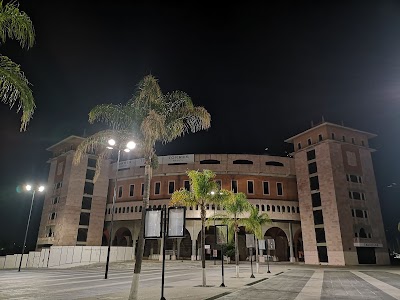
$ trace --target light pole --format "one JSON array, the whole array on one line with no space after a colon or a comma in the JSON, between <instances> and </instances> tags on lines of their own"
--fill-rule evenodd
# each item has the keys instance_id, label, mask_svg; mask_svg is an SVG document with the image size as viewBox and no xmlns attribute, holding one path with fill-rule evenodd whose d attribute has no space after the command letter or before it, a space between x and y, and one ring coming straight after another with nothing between
<instances>
[{"instance_id":1,"label":"light pole","mask_svg":"<svg viewBox=\"0 0 400 300\"><path fill-rule=\"evenodd\" d=\"M25 189L28 191L32 191L32 198L31 203L28 220L26 228L26 230L23 245L21 255L18 271L19 272L20 272L23 258L23 254L24 254L27 237L31 216L33 205L36 190L39 192L43 192L45 188L45 187L41 185L34 188L30 185L29 184L25 186Z\"/></svg>"},{"instance_id":2,"label":"light pole","mask_svg":"<svg viewBox=\"0 0 400 300\"><path fill-rule=\"evenodd\" d=\"M118 151L115 181L113 195L111 214L111 220L109 236L108 243L107 257L106 261L105 278L106 279L108 278L109 262L110 257L111 243L113 228L113 224L115 205L116 195L117 191L118 175L121 150L121 148L119 144ZM129 152L136 147L136 145L133 141L129 141L126 145L125 152ZM108 139L108 144L107 148L111 150L114 149L115 144L116 146L116 142L114 139L110 139L109 141Z\"/></svg>"},{"instance_id":3,"label":"light pole","mask_svg":"<svg viewBox=\"0 0 400 300\"><path fill-rule=\"evenodd\" d=\"M220 286L221 287L225 287L224 280L224 256L223 249L224 245L226 245L228 241L228 225L216 225L215 230L215 237L217 244L221 246L221 262L222 282Z\"/></svg>"}]
</instances>

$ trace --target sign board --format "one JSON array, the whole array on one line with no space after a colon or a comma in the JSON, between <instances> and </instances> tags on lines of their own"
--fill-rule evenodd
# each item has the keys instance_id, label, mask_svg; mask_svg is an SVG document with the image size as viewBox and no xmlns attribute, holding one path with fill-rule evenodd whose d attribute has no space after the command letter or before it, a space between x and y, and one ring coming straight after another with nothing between
<instances>
[{"instance_id":1,"label":"sign board","mask_svg":"<svg viewBox=\"0 0 400 300\"><path fill-rule=\"evenodd\" d=\"M158 162L160 165L163 164L185 164L194 163L194 154L184 154L180 155L158 156ZM139 167L144 166L145 161L144 158L138 158L140 159L135 159L123 161L120 161L119 165L119 169L126 169L134 167ZM116 167L116 163L113 164L113 168L115 171Z\"/></svg>"},{"instance_id":2,"label":"sign board","mask_svg":"<svg viewBox=\"0 0 400 300\"><path fill-rule=\"evenodd\" d=\"M275 240L273 239L267 239L267 247L268 247L267 249L271 250L275 250Z\"/></svg>"},{"instance_id":3,"label":"sign board","mask_svg":"<svg viewBox=\"0 0 400 300\"><path fill-rule=\"evenodd\" d=\"M218 252L215 248L213 251L213 257L217 257L218 256Z\"/></svg>"},{"instance_id":4,"label":"sign board","mask_svg":"<svg viewBox=\"0 0 400 300\"><path fill-rule=\"evenodd\" d=\"M259 243L258 247L259 245L259 250L265 250L266 249L265 244L265 240L258 240L258 245Z\"/></svg>"},{"instance_id":5,"label":"sign board","mask_svg":"<svg viewBox=\"0 0 400 300\"><path fill-rule=\"evenodd\" d=\"M357 247L369 247L382 248L383 246L383 244L377 243L354 243L354 246Z\"/></svg>"},{"instance_id":6,"label":"sign board","mask_svg":"<svg viewBox=\"0 0 400 300\"><path fill-rule=\"evenodd\" d=\"M184 207L172 207L168 209L169 218L168 219L168 237L173 238L175 238L184 237L185 219L185 212L186 208Z\"/></svg>"},{"instance_id":7,"label":"sign board","mask_svg":"<svg viewBox=\"0 0 400 300\"><path fill-rule=\"evenodd\" d=\"M254 248L255 246L254 234L246 234L246 247L249 248Z\"/></svg>"},{"instance_id":8,"label":"sign board","mask_svg":"<svg viewBox=\"0 0 400 300\"><path fill-rule=\"evenodd\" d=\"M205 249L210 249L210 245L205 245Z\"/></svg>"},{"instance_id":9,"label":"sign board","mask_svg":"<svg viewBox=\"0 0 400 300\"><path fill-rule=\"evenodd\" d=\"M223 245L227 244L228 240L228 226L226 225L217 225L215 226L216 232L215 230L216 236L216 243L219 245Z\"/></svg>"},{"instance_id":10,"label":"sign board","mask_svg":"<svg viewBox=\"0 0 400 300\"><path fill-rule=\"evenodd\" d=\"M146 212L145 227L145 238L151 238L155 239L156 238L161 238L161 229L162 211L160 210L147 210Z\"/></svg>"}]
</instances>

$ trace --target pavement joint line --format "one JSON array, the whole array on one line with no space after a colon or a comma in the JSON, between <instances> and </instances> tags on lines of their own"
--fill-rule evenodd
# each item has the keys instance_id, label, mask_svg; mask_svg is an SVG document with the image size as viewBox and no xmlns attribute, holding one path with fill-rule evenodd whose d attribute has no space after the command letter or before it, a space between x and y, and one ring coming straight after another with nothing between
<instances>
[{"instance_id":1,"label":"pavement joint line","mask_svg":"<svg viewBox=\"0 0 400 300\"><path fill-rule=\"evenodd\" d=\"M207 300L214 300L230 294L233 292L225 292L220 294L204 299Z\"/></svg>"},{"instance_id":2,"label":"pavement joint line","mask_svg":"<svg viewBox=\"0 0 400 300\"><path fill-rule=\"evenodd\" d=\"M324 271L319 269L316 269L310 278L300 292L296 297L295 300L317 300L321 299L323 281Z\"/></svg>"},{"instance_id":3,"label":"pavement joint line","mask_svg":"<svg viewBox=\"0 0 400 300\"><path fill-rule=\"evenodd\" d=\"M384 282L366 274L362 272L358 271L349 271L380 290L385 293L396 299L400 300L400 289L397 288Z\"/></svg>"},{"instance_id":4,"label":"pavement joint line","mask_svg":"<svg viewBox=\"0 0 400 300\"><path fill-rule=\"evenodd\" d=\"M245 284L245 286L251 286L266 280L269 278L263 278L261 279L260 279L256 281Z\"/></svg>"}]
</instances>

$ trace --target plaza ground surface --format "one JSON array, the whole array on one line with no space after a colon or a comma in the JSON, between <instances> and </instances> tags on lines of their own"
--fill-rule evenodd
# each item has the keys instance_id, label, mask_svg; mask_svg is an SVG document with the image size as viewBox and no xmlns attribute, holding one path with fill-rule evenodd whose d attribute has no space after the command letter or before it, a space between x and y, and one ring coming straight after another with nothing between
<instances>
[{"instance_id":1,"label":"plaza ground surface","mask_svg":"<svg viewBox=\"0 0 400 300\"><path fill-rule=\"evenodd\" d=\"M221 266L219 261L217 265L207 261L207 287L201 287L202 281L201 262L181 261L167 261L166 266L164 295L167 300L178 299L188 299L192 300L201 299L255 299L288 299L303 300L324 299L400 299L400 267L361 266L357 267L330 267L277 263L270 264L271 273L267 274L267 265L260 265L260 273L257 273L254 265L254 278L250 278L251 271L249 262L240 262L240 278L235 278L235 266L231 264L225 266L225 287L220 287L221 281ZM110 264L109 279L104 279L104 264L64 269L39 269L5 270L0 270L0 299L128 299L133 270L133 262L129 263L114 263ZM162 263L158 262L144 261L142 269L142 274L140 282L140 299L160 299Z\"/></svg>"}]
</instances>

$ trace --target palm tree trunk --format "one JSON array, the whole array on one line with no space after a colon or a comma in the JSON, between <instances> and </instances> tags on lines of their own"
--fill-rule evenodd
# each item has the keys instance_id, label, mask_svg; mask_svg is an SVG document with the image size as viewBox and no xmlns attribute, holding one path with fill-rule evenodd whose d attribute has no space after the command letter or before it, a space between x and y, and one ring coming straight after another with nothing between
<instances>
[{"instance_id":1,"label":"palm tree trunk","mask_svg":"<svg viewBox=\"0 0 400 300\"><path fill-rule=\"evenodd\" d=\"M258 238L256 238L256 246L255 244L256 248L256 272L259 273L259 251Z\"/></svg>"},{"instance_id":2,"label":"palm tree trunk","mask_svg":"<svg viewBox=\"0 0 400 300\"><path fill-rule=\"evenodd\" d=\"M201 253L202 261L202 286L205 287L206 285L206 281L205 262L205 226L206 212L204 206L204 204L202 204L201 207L201 226L202 224L201 233L201 249L202 255Z\"/></svg>"},{"instance_id":3,"label":"palm tree trunk","mask_svg":"<svg viewBox=\"0 0 400 300\"><path fill-rule=\"evenodd\" d=\"M138 240L138 245L135 260L135 264L134 271L130 293L129 300L135 300L139 299L138 296L139 284L141 269L143 258L144 246L145 242L144 235L144 228L145 224L146 208L148 208L149 204L150 182L152 174L151 164L150 163L150 159L146 159L145 162L144 188L143 202L141 222Z\"/></svg>"},{"instance_id":4,"label":"palm tree trunk","mask_svg":"<svg viewBox=\"0 0 400 300\"><path fill-rule=\"evenodd\" d=\"M238 240L238 229L236 224L235 226L235 255L236 271L236 276L238 279L239 275L239 257Z\"/></svg>"}]
</instances>

